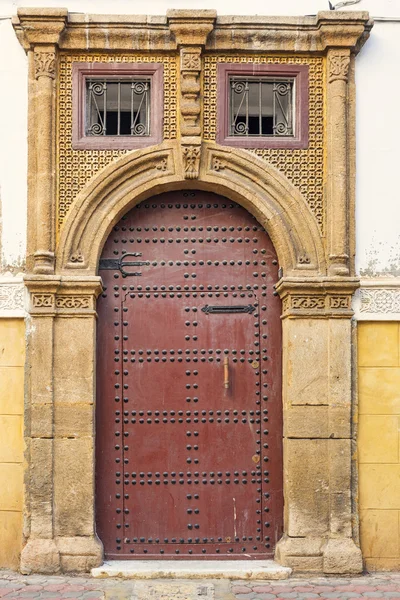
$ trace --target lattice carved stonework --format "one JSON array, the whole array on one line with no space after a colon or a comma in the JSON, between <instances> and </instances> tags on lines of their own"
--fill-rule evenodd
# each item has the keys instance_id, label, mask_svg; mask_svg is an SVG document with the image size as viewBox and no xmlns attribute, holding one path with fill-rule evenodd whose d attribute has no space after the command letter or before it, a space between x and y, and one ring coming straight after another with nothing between
<instances>
[{"instance_id":1,"label":"lattice carved stonework","mask_svg":"<svg viewBox=\"0 0 400 600\"><path fill-rule=\"evenodd\" d=\"M217 63L290 64L304 64L309 66L309 145L307 149L253 149L249 150L276 167L298 188L306 199L319 224L322 234L324 230L324 200L323 195L324 171L324 59L320 57L286 57L270 56L206 55L204 61L204 140L214 141L216 137L217 116L216 111L217 85Z\"/></svg>"},{"instance_id":2,"label":"lattice carved stonework","mask_svg":"<svg viewBox=\"0 0 400 600\"><path fill-rule=\"evenodd\" d=\"M126 153L126 150L72 150L72 62L95 62L110 63L114 62L157 63L162 63L164 68L164 124L163 131L164 139L176 139L177 132L177 56L161 55L116 54L112 55L102 54L69 54L61 53L59 61L58 110L57 143L58 147L57 157L58 161L58 228L60 229L71 205L79 192L90 179L102 168Z\"/></svg>"}]
</instances>

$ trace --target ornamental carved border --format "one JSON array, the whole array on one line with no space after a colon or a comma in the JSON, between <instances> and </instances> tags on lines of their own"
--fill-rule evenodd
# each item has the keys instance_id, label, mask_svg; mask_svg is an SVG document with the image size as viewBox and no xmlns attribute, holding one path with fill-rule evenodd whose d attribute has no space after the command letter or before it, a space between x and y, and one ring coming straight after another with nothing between
<instances>
[{"instance_id":1,"label":"ornamental carved border","mask_svg":"<svg viewBox=\"0 0 400 600\"><path fill-rule=\"evenodd\" d=\"M323 235L325 226L324 192L323 188L325 169L324 153L325 133L324 128L325 108L325 59L321 57L283 56L254 55L207 54L204 59L204 141L215 141L217 125L216 103L217 95L217 63L285 64L297 64L308 65L309 69L309 144L307 149L248 149L280 170L300 191L306 199L317 221Z\"/></svg>"},{"instance_id":2,"label":"ornamental carved border","mask_svg":"<svg viewBox=\"0 0 400 600\"><path fill-rule=\"evenodd\" d=\"M79 192L85 185L99 170L127 152L127 150L72 150L72 62L115 63L133 62L142 63L162 63L164 68L164 118L163 135L164 139L175 139L177 135L177 107L178 57L174 55L168 55L156 53L149 55L133 53L118 53L110 55L102 53L78 54L60 53L59 59L57 137L57 227L59 231L71 205Z\"/></svg>"},{"instance_id":3,"label":"ornamental carved border","mask_svg":"<svg viewBox=\"0 0 400 600\"><path fill-rule=\"evenodd\" d=\"M49 309L52 311L63 312L63 308L67 312L75 313L75 311L87 310L92 311L95 309L94 299L92 295L68 294L42 293L35 292L31 294L31 298L32 312L37 313L42 311L47 313Z\"/></svg>"}]
</instances>

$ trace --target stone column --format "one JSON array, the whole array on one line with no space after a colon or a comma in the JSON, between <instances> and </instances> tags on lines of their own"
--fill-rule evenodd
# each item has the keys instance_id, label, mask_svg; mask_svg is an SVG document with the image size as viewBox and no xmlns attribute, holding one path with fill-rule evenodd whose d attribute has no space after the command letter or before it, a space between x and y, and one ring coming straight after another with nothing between
<instances>
[{"instance_id":1,"label":"stone column","mask_svg":"<svg viewBox=\"0 0 400 600\"><path fill-rule=\"evenodd\" d=\"M55 228L56 197L55 186L55 128L56 74L58 43L65 28L68 14L65 9L38 9L19 9L14 25L18 27L18 34L30 58L29 113L29 153L28 204L32 212L28 221L28 249L33 255L33 264L29 256L28 265L34 273L48 275L54 274Z\"/></svg>"},{"instance_id":2,"label":"stone column","mask_svg":"<svg viewBox=\"0 0 400 600\"><path fill-rule=\"evenodd\" d=\"M56 70L56 54L54 46L34 47L34 63L36 84L35 97L35 107L37 126L36 151L37 155L36 164L36 249L34 253L34 273L54 273L54 221L53 212L55 204L55 192L54 188L55 168L55 87L54 82Z\"/></svg>"},{"instance_id":3,"label":"stone column","mask_svg":"<svg viewBox=\"0 0 400 600\"><path fill-rule=\"evenodd\" d=\"M279 562L296 570L321 571L328 573L356 573L362 570L361 552L352 539L351 478L351 297L358 282L348 279L343 283L320 279L307 282L292 279L279 282L278 290L283 302L283 366L284 448L285 536L277 546L276 557Z\"/></svg>"},{"instance_id":4,"label":"stone column","mask_svg":"<svg viewBox=\"0 0 400 600\"><path fill-rule=\"evenodd\" d=\"M327 189L326 199L327 213L329 265L329 274L334 275L345 276L349 275L349 204L348 200L349 190L348 173L349 169L348 152L348 92L347 88L350 59L350 49L329 49L327 55Z\"/></svg>"},{"instance_id":5,"label":"stone column","mask_svg":"<svg viewBox=\"0 0 400 600\"><path fill-rule=\"evenodd\" d=\"M85 571L100 564L102 559L102 546L95 534L94 509L94 408L95 386L95 325L96 319L95 302L101 286L99 277L75 278L46 277L37 275L25 279L31 298L29 336L26 435L28 469L25 480L26 510L25 534L26 541L21 558L21 572L26 573L36 572L51 573L62 571Z\"/></svg>"}]
</instances>

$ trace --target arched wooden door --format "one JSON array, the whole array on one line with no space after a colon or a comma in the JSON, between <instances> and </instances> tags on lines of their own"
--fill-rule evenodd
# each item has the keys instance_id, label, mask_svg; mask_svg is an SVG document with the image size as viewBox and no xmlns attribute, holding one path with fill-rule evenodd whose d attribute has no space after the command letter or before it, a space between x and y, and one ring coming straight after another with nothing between
<instances>
[{"instance_id":1,"label":"arched wooden door","mask_svg":"<svg viewBox=\"0 0 400 600\"><path fill-rule=\"evenodd\" d=\"M282 470L281 344L280 301L272 292L278 277L276 255L268 235L254 218L241 206L215 194L198 191L179 191L159 195L136 206L112 229L103 251L98 269L105 286L98 303L96 441L96 514L98 535L104 544L106 558L261 558L271 556L282 533L283 511Z\"/></svg>"}]
</instances>

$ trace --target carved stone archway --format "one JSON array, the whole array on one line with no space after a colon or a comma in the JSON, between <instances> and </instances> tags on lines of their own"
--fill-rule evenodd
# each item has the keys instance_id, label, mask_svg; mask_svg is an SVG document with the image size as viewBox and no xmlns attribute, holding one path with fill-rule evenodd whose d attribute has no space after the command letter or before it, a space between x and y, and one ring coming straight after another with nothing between
<instances>
[{"instance_id":1,"label":"carved stone archway","mask_svg":"<svg viewBox=\"0 0 400 600\"><path fill-rule=\"evenodd\" d=\"M93 275L97 272L98 259L105 240L113 225L133 206L145 198L166 190L194 187L215 192L238 202L251 212L264 227L270 236L277 251L282 269L287 277L305 273L307 277L316 276L325 276L327 271L324 249L316 221L304 198L279 170L245 151L204 142L198 156L197 175L194 181L185 177L185 159L178 142L170 142L128 154L103 170L78 196L65 222L56 256L56 273L67 275L72 272Z\"/></svg>"},{"instance_id":2,"label":"carved stone archway","mask_svg":"<svg viewBox=\"0 0 400 600\"><path fill-rule=\"evenodd\" d=\"M357 282L350 279L328 277L324 251L315 219L302 196L279 171L243 151L203 143L196 181L185 179L185 166L178 143L173 142L128 154L100 172L81 192L67 218L56 253L56 275L31 276L26 281L31 293L30 377L31 431L29 454L29 485L27 489L27 509L30 519L30 536L21 556L23 571L85 570L102 562L102 548L94 530L94 400L96 298L101 289L101 279L96 275L99 254L112 226L137 202L163 191L194 187L223 194L247 208L265 227L276 247L283 275L277 287L283 299L283 329L285 489L285 535L277 547L277 558L282 564L299 568L320 568L327 572L356 571L360 569L361 555L352 538L351 512L350 369L351 362L350 299Z\"/></svg>"}]
</instances>

